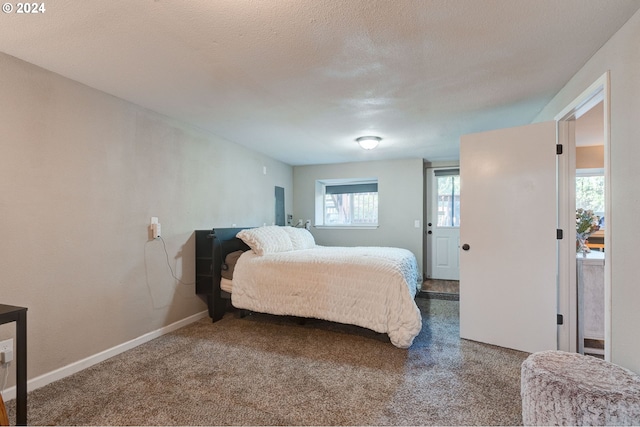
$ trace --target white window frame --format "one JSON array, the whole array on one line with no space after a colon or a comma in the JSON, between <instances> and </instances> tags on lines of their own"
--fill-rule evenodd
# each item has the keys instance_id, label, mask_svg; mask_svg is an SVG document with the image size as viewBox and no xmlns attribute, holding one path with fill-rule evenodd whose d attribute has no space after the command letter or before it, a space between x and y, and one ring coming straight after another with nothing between
<instances>
[{"instance_id":1,"label":"white window frame","mask_svg":"<svg viewBox=\"0 0 640 427\"><path fill-rule=\"evenodd\" d=\"M379 216L378 218L378 222L374 224L343 224L345 225L336 224L324 225L326 208L325 204L326 186L347 185L370 184L378 184L378 178L351 178L349 179L325 179L317 180L315 184L315 223L314 227L318 228L333 229L376 229L379 225ZM379 193L378 191L378 214L379 212Z\"/></svg>"}]
</instances>

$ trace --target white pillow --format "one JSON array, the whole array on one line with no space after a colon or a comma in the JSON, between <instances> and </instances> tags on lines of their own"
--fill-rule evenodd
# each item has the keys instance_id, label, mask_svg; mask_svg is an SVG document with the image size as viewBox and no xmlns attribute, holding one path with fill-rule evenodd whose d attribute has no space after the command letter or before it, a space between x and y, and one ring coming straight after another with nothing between
<instances>
[{"instance_id":1,"label":"white pillow","mask_svg":"<svg viewBox=\"0 0 640 427\"><path fill-rule=\"evenodd\" d=\"M314 248L316 246L314 238L312 234L306 229L302 228L297 228L288 226L283 228L288 234L292 243L293 250L297 250Z\"/></svg>"},{"instance_id":2,"label":"white pillow","mask_svg":"<svg viewBox=\"0 0 640 427\"><path fill-rule=\"evenodd\" d=\"M282 252L293 250L293 246L288 233L283 230L283 227L277 226L264 226L262 227L242 230L235 236L242 240L259 256L269 253Z\"/></svg>"}]
</instances>

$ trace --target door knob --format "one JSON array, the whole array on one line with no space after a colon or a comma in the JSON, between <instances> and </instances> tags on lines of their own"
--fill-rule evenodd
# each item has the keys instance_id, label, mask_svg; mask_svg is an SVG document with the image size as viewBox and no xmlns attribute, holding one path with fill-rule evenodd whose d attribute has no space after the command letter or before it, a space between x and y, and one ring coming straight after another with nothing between
<instances>
[{"instance_id":1,"label":"door knob","mask_svg":"<svg viewBox=\"0 0 640 427\"><path fill-rule=\"evenodd\" d=\"M470 249L470 245L465 243L465 244L462 245L462 249L466 251L468 251Z\"/></svg>"},{"instance_id":2,"label":"door knob","mask_svg":"<svg viewBox=\"0 0 640 427\"><path fill-rule=\"evenodd\" d=\"M426 233L428 234L432 234L432 231L430 230Z\"/></svg>"}]
</instances>

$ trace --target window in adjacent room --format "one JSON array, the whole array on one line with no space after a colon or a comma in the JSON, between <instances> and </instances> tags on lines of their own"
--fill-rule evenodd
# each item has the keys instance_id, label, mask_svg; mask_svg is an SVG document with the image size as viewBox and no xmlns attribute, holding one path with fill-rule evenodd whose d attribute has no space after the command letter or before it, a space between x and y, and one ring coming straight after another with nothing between
<instances>
[{"instance_id":1,"label":"window in adjacent room","mask_svg":"<svg viewBox=\"0 0 640 427\"><path fill-rule=\"evenodd\" d=\"M605 193L605 186L604 173L599 170L576 170L576 207L591 210L600 217L604 217Z\"/></svg>"},{"instance_id":2,"label":"window in adjacent room","mask_svg":"<svg viewBox=\"0 0 640 427\"><path fill-rule=\"evenodd\" d=\"M450 169L448 170L438 170L434 171L436 180L437 196L437 227L460 227L460 178L458 169Z\"/></svg>"},{"instance_id":3,"label":"window in adjacent room","mask_svg":"<svg viewBox=\"0 0 640 427\"><path fill-rule=\"evenodd\" d=\"M343 227L374 227L378 225L378 181L376 177L366 179L336 179L316 181L316 226Z\"/></svg>"},{"instance_id":4,"label":"window in adjacent room","mask_svg":"<svg viewBox=\"0 0 640 427\"><path fill-rule=\"evenodd\" d=\"M605 230L605 178L603 169L576 169L576 208L582 208L586 210L592 210L598 217L600 230Z\"/></svg>"}]
</instances>

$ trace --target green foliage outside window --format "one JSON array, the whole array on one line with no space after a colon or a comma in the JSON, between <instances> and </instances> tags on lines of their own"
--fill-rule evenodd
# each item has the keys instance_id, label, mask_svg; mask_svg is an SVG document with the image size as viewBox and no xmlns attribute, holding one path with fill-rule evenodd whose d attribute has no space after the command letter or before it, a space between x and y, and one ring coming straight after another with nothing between
<instances>
[{"instance_id":1,"label":"green foliage outside window","mask_svg":"<svg viewBox=\"0 0 640 427\"><path fill-rule=\"evenodd\" d=\"M604 176L600 175L601 176L576 176L576 207L595 212L598 216L603 216L605 208L605 195Z\"/></svg>"}]
</instances>

